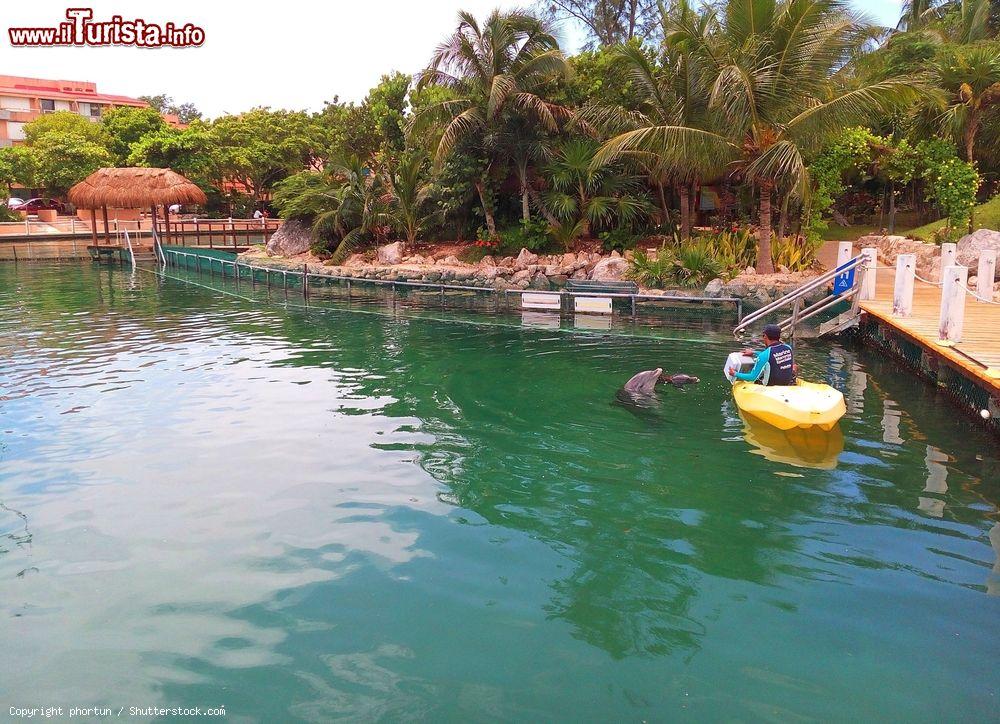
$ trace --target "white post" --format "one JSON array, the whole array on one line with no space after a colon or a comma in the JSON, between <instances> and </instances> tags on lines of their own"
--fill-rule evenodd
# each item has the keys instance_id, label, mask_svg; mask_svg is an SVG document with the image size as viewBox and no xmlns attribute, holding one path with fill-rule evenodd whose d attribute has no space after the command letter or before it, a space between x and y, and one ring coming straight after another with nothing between
<instances>
[{"instance_id":1,"label":"white post","mask_svg":"<svg viewBox=\"0 0 1000 724\"><path fill-rule=\"evenodd\" d=\"M968 268L963 266L950 266L944 269L939 326L939 346L950 346L961 341L964 319L966 294L965 290L968 274Z\"/></svg>"},{"instance_id":2,"label":"white post","mask_svg":"<svg viewBox=\"0 0 1000 724\"><path fill-rule=\"evenodd\" d=\"M991 249L983 249L980 254L977 273L977 292L980 297L989 300L993 300L993 286L995 277L997 260L997 250Z\"/></svg>"},{"instance_id":3,"label":"white post","mask_svg":"<svg viewBox=\"0 0 1000 724\"><path fill-rule=\"evenodd\" d=\"M853 242L838 242L838 252L836 265L838 269L852 259L854 255L853 250Z\"/></svg>"},{"instance_id":4,"label":"white post","mask_svg":"<svg viewBox=\"0 0 1000 724\"><path fill-rule=\"evenodd\" d=\"M912 313L916 259L916 254L899 254L897 258L893 300L893 315L901 317L909 317Z\"/></svg>"},{"instance_id":5,"label":"white post","mask_svg":"<svg viewBox=\"0 0 1000 724\"><path fill-rule=\"evenodd\" d=\"M939 269L940 276L939 280L943 282L945 270L949 267L956 265L957 244L953 243L943 243L941 246L941 253Z\"/></svg>"},{"instance_id":6,"label":"white post","mask_svg":"<svg viewBox=\"0 0 1000 724\"><path fill-rule=\"evenodd\" d=\"M235 246L235 235L234 231L233 218L229 216L228 221L228 225L232 242Z\"/></svg>"},{"instance_id":7,"label":"white post","mask_svg":"<svg viewBox=\"0 0 1000 724\"><path fill-rule=\"evenodd\" d=\"M862 248L862 254L865 258L863 265L865 270L862 285L860 292L860 300L865 301L875 300L876 294L876 277L877 255L877 249L873 247Z\"/></svg>"}]
</instances>

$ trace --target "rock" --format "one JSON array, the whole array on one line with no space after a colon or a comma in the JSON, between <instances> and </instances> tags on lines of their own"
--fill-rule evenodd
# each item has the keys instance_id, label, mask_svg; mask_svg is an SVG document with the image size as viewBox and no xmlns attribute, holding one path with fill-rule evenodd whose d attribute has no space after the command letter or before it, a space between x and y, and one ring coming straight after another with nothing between
<instances>
[{"instance_id":1,"label":"rock","mask_svg":"<svg viewBox=\"0 0 1000 724\"><path fill-rule=\"evenodd\" d=\"M462 262L458 258L453 255L449 255L440 261L443 265L454 266L461 266Z\"/></svg>"},{"instance_id":2,"label":"rock","mask_svg":"<svg viewBox=\"0 0 1000 724\"><path fill-rule=\"evenodd\" d=\"M568 267L573 266L577 260L577 255L570 253L564 253L560 258L558 262L561 266Z\"/></svg>"},{"instance_id":3,"label":"rock","mask_svg":"<svg viewBox=\"0 0 1000 724\"><path fill-rule=\"evenodd\" d=\"M980 229L963 237L958 242L956 260L959 265L967 266L971 269L977 269L981 252L985 250L994 250L1000 254L1000 232L987 229ZM1000 264L998 264L997 278L1000 278Z\"/></svg>"},{"instance_id":4,"label":"rock","mask_svg":"<svg viewBox=\"0 0 1000 724\"><path fill-rule=\"evenodd\" d=\"M624 259L620 257L611 256L600 261L595 265L590 275L591 279L599 281L616 281L622 279L626 270L628 269L628 264Z\"/></svg>"},{"instance_id":5,"label":"rock","mask_svg":"<svg viewBox=\"0 0 1000 724\"><path fill-rule=\"evenodd\" d=\"M576 280L585 280L588 278L588 274L586 270L581 268L573 272L573 274L569 277Z\"/></svg>"},{"instance_id":6,"label":"rock","mask_svg":"<svg viewBox=\"0 0 1000 724\"><path fill-rule=\"evenodd\" d=\"M497 264L493 256L489 255L485 255L479 262L479 266L486 268L496 268Z\"/></svg>"},{"instance_id":7,"label":"rock","mask_svg":"<svg viewBox=\"0 0 1000 724\"><path fill-rule=\"evenodd\" d=\"M744 270L744 274L748 276L752 276L756 274L756 270L753 266L749 266Z\"/></svg>"},{"instance_id":8,"label":"rock","mask_svg":"<svg viewBox=\"0 0 1000 724\"><path fill-rule=\"evenodd\" d=\"M523 282L526 286L531 276L531 272L527 270L519 270L514 273L511 278L511 282L516 285L517 285Z\"/></svg>"},{"instance_id":9,"label":"rock","mask_svg":"<svg viewBox=\"0 0 1000 724\"><path fill-rule=\"evenodd\" d=\"M549 278L544 274L539 272L531 279L530 286L531 288L539 290L546 290L550 288Z\"/></svg>"},{"instance_id":10,"label":"rock","mask_svg":"<svg viewBox=\"0 0 1000 724\"><path fill-rule=\"evenodd\" d=\"M610 258L621 258L621 254L617 250L613 250L610 255Z\"/></svg>"},{"instance_id":11,"label":"rock","mask_svg":"<svg viewBox=\"0 0 1000 724\"><path fill-rule=\"evenodd\" d=\"M536 264L538 261L538 256L524 248L523 247L514 262L515 267L524 268L530 265Z\"/></svg>"},{"instance_id":12,"label":"rock","mask_svg":"<svg viewBox=\"0 0 1000 724\"><path fill-rule=\"evenodd\" d=\"M424 280L432 283L437 282L441 279L441 272L437 270L428 270L424 275Z\"/></svg>"},{"instance_id":13,"label":"rock","mask_svg":"<svg viewBox=\"0 0 1000 724\"><path fill-rule=\"evenodd\" d=\"M790 272L789 268L787 266L778 264L776 272L783 274L789 274Z\"/></svg>"},{"instance_id":14,"label":"rock","mask_svg":"<svg viewBox=\"0 0 1000 724\"><path fill-rule=\"evenodd\" d=\"M402 263L403 257L403 242L394 242L394 243L383 246L377 248L376 255L376 261L380 264L392 266Z\"/></svg>"},{"instance_id":15,"label":"rock","mask_svg":"<svg viewBox=\"0 0 1000 724\"><path fill-rule=\"evenodd\" d=\"M282 256L286 257L293 256L307 252L315 241L312 234L311 228L295 220L284 221L271 237L264 249L269 256Z\"/></svg>"},{"instance_id":16,"label":"rock","mask_svg":"<svg viewBox=\"0 0 1000 724\"><path fill-rule=\"evenodd\" d=\"M548 264L544 266L543 271L547 276L551 276L560 273L558 264Z\"/></svg>"},{"instance_id":17,"label":"rock","mask_svg":"<svg viewBox=\"0 0 1000 724\"><path fill-rule=\"evenodd\" d=\"M565 286L569 278L566 274L557 274L549 277L549 282L554 286L560 288Z\"/></svg>"},{"instance_id":18,"label":"rock","mask_svg":"<svg viewBox=\"0 0 1000 724\"><path fill-rule=\"evenodd\" d=\"M704 290L705 295L711 297L717 297L722 296L724 286L724 282L720 279L717 278L710 281L706 286Z\"/></svg>"}]
</instances>

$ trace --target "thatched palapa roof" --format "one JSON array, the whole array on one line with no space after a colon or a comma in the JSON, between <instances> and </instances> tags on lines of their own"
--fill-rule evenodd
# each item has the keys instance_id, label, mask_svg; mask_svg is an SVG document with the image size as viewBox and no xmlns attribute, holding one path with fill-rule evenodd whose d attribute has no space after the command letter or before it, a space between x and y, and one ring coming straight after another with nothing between
<instances>
[{"instance_id":1,"label":"thatched palapa roof","mask_svg":"<svg viewBox=\"0 0 1000 724\"><path fill-rule=\"evenodd\" d=\"M68 195L70 202L78 208L95 209L103 207L130 208L145 208L153 206L177 204L206 204L206 196L200 188L183 176L168 168L101 168L71 188Z\"/></svg>"}]
</instances>

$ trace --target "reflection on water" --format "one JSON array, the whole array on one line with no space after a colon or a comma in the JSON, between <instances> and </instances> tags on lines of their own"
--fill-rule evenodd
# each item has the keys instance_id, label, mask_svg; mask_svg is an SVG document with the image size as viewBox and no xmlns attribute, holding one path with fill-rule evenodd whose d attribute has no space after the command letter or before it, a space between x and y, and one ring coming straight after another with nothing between
<instances>
[{"instance_id":1,"label":"reflection on water","mask_svg":"<svg viewBox=\"0 0 1000 724\"><path fill-rule=\"evenodd\" d=\"M241 288L242 300L211 291L228 283L192 276L201 285L87 266L0 266L0 632L10 662L2 687L14 697L53 703L226 705L229 715L246 720L413 719L656 719L687 710L700 719L899 717L911 720L994 717L996 709L995 653L999 642L998 555L996 445L925 390L872 356L825 342L800 343L796 354L805 371L846 391L851 407L835 434L823 440L775 437L740 420L718 368L731 343L717 323L679 317L635 338L523 326L519 310L500 316L440 312L438 296L394 305L355 294L350 310L317 292L309 310L265 302L267 290ZM660 390L651 412L615 404L614 392L634 371L658 366L699 375L698 387Z\"/></svg>"},{"instance_id":2,"label":"reflection on water","mask_svg":"<svg viewBox=\"0 0 1000 724\"><path fill-rule=\"evenodd\" d=\"M804 429L798 428L784 431L755 418L741 414L744 424L744 434L747 442L754 448L753 452L759 454L771 461L801 467L833 470L837 466L838 458L844 447L844 437L839 424L828 431L817 429Z\"/></svg>"}]
</instances>

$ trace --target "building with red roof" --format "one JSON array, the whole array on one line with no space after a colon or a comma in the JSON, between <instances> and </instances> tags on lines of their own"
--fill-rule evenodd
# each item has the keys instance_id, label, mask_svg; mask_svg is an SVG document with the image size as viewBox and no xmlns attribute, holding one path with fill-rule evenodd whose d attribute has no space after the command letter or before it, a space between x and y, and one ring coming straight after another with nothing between
<instances>
[{"instance_id":1,"label":"building with red roof","mask_svg":"<svg viewBox=\"0 0 1000 724\"><path fill-rule=\"evenodd\" d=\"M137 107L149 107L145 101L127 96L99 93L95 83L71 80L56 80L0 75L0 146L10 146L24 141L24 125L46 113L65 111L76 113L98 123L104 111L114 107L128 106ZM176 116L164 113L164 120L172 125L181 125Z\"/></svg>"}]
</instances>

